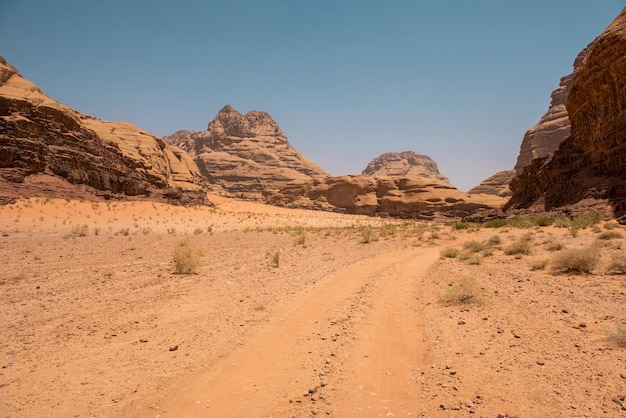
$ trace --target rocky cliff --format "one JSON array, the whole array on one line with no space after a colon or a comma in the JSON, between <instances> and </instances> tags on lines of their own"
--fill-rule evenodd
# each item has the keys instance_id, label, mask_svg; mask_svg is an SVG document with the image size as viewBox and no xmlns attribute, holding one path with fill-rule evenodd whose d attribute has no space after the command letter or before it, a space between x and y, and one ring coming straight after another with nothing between
<instances>
[{"instance_id":1,"label":"rocky cliff","mask_svg":"<svg viewBox=\"0 0 626 418\"><path fill-rule=\"evenodd\" d=\"M444 182L449 182L448 178L442 175L439 171L437 165L434 160L427 156L417 154L412 151L399 152L401 153L392 152L386 153L379 156L372 160L362 172L363 175L374 177L386 176L399 177L415 177L435 179Z\"/></svg>"},{"instance_id":2,"label":"rocky cliff","mask_svg":"<svg viewBox=\"0 0 626 418\"><path fill-rule=\"evenodd\" d=\"M207 130L202 132L180 131L163 139L185 150L194 159L204 176L215 186L220 187L222 191L233 196L256 199L262 199L264 195L277 190L292 181L300 180L322 179L328 175L317 164L306 158L290 145L285 134L267 112L252 111L243 115L230 106L225 106L209 124Z\"/></svg>"},{"instance_id":3,"label":"rocky cliff","mask_svg":"<svg viewBox=\"0 0 626 418\"><path fill-rule=\"evenodd\" d=\"M459 219L483 210L501 207L507 200L496 196L475 195L471 196L458 190L447 182L421 177L375 177L360 175L352 176L329 177L322 181L294 182L286 186L278 192L268 196L268 202L280 206L318 209L357 214L384 216L429 220Z\"/></svg>"},{"instance_id":4,"label":"rocky cliff","mask_svg":"<svg viewBox=\"0 0 626 418\"><path fill-rule=\"evenodd\" d=\"M516 170L503 170L484 180L477 186L468 191L469 194L489 194L504 197L509 197L513 194L510 189L510 183L516 174Z\"/></svg>"},{"instance_id":5,"label":"rocky cliff","mask_svg":"<svg viewBox=\"0 0 626 418\"><path fill-rule=\"evenodd\" d=\"M552 156L534 160L511 184L513 196L506 208L527 208L533 206L547 210L573 204L584 199L607 200L612 206L616 217L623 217L626 210L626 145L625 140L626 122L626 60L623 55L626 50L626 9L624 9L605 31L593 42L586 56L574 73L566 103L566 107L571 123L571 135L559 147Z\"/></svg>"},{"instance_id":6,"label":"rocky cliff","mask_svg":"<svg viewBox=\"0 0 626 418\"><path fill-rule=\"evenodd\" d=\"M142 197L174 199L192 203L204 203L206 183L195 164L178 148L168 145L159 138L125 122L107 122L80 113L59 103L46 95L34 84L21 76L17 70L0 57L0 201L5 202L18 197L28 197L42 194L73 197L87 193L107 197Z\"/></svg>"}]
</instances>

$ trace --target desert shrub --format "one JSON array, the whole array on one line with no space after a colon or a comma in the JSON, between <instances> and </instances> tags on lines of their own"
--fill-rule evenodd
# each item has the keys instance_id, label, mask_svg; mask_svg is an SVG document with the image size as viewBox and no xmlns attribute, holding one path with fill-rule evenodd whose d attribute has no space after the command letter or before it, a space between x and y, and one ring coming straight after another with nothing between
<instances>
[{"instance_id":1,"label":"desert shrub","mask_svg":"<svg viewBox=\"0 0 626 418\"><path fill-rule=\"evenodd\" d=\"M555 219L550 217L542 216L538 217L532 218L533 223L538 226L549 226L555 223Z\"/></svg>"},{"instance_id":2,"label":"desert shrub","mask_svg":"<svg viewBox=\"0 0 626 418\"><path fill-rule=\"evenodd\" d=\"M468 241L463 244L464 249L465 249L471 253L474 253L482 251L485 247L483 243L473 240L469 241Z\"/></svg>"},{"instance_id":3,"label":"desert shrub","mask_svg":"<svg viewBox=\"0 0 626 418\"><path fill-rule=\"evenodd\" d=\"M589 212L587 213L579 214L572 219L572 224L582 229L598 224L602 219L602 215L597 212Z\"/></svg>"},{"instance_id":4,"label":"desert shrub","mask_svg":"<svg viewBox=\"0 0 626 418\"><path fill-rule=\"evenodd\" d=\"M197 248L187 239L184 239L179 242L174 251L173 256L174 268L176 274L196 274L202 257L202 252Z\"/></svg>"},{"instance_id":5,"label":"desert shrub","mask_svg":"<svg viewBox=\"0 0 626 418\"><path fill-rule=\"evenodd\" d=\"M199 235L204 233L204 229L199 227L198 227L193 231L194 235Z\"/></svg>"},{"instance_id":6,"label":"desert shrub","mask_svg":"<svg viewBox=\"0 0 626 418\"><path fill-rule=\"evenodd\" d=\"M374 239L374 233L370 225L367 226L363 226L359 228L359 231L362 239L362 243L371 243Z\"/></svg>"},{"instance_id":7,"label":"desert shrub","mask_svg":"<svg viewBox=\"0 0 626 418\"><path fill-rule=\"evenodd\" d=\"M546 242L545 245L546 250L551 251L559 251L563 249L564 247L564 245L560 242L552 240L550 240Z\"/></svg>"},{"instance_id":8,"label":"desert shrub","mask_svg":"<svg viewBox=\"0 0 626 418\"><path fill-rule=\"evenodd\" d=\"M301 234L297 236L295 243L295 245L298 245L305 246L306 237L304 232L301 233Z\"/></svg>"},{"instance_id":9,"label":"desert shrub","mask_svg":"<svg viewBox=\"0 0 626 418\"><path fill-rule=\"evenodd\" d=\"M271 266L277 268L279 267L280 257L280 253L278 250L271 253L270 254L270 262Z\"/></svg>"},{"instance_id":10,"label":"desert shrub","mask_svg":"<svg viewBox=\"0 0 626 418\"><path fill-rule=\"evenodd\" d=\"M603 240L607 240L616 239L622 238L622 234L620 232L611 230L612 231L605 231L598 235L597 239Z\"/></svg>"},{"instance_id":11,"label":"desert shrub","mask_svg":"<svg viewBox=\"0 0 626 418\"><path fill-rule=\"evenodd\" d=\"M543 270L548 264L549 260L545 259L537 259L539 260L534 260L529 263L529 266L531 270Z\"/></svg>"},{"instance_id":12,"label":"desert shrub","mask_svg":"<svg viewBox=\"0 0 626 418\"><path fill-rule=\"evenodd\" d=\"M463 230L471 228L474 224L469 222L456 222L452 224L452 229L455 230Z\"/></svg>"},{"instance_id":13,"label":"desert shrub","mask_svg":"<svg viewBox=\"0 0 626 418\"><path fill-rule=\"evenodd\" d=\"M626 324L622 323L617 325L614 331L609 334L609 339L614 342L618 345L622 347L626 347Z\"/></svg>"},{"instance_id":14,"label":"desert shrub","mask_svg":"<svg viewBox=\"0 0 626 418\"><path fill-rule=\"evenodd\" d=\"M469 254L467 258L463 261L466 261L464 262L470 265L479 265L482 263L482 259L480 255L473 253L471 254Z\"/></svg>"},{"instance_id":15,"label":"desert shrub","mask_svg":"<svg viewBox=\"0 0 626 418\"><path fill-rule=\"evenodd\" d=\"M487 242L487 245L492 246L496 246L501 244L502 242L502 240L500 236L499 235L495 235L491 237L490 237Z\"/></svg>"},{"instance_id":16,"label":"desert shrub","mask_svg":"<svg viewBox=\"0 0 626 418\"><path fill-rule=\"evenodd\" d=\"M626 274L626 254L622 253L616 254L612 254L611 258L611 262L609 264L606 271L610 274Z\"/></svg>"},{"instance_id":17,"label":"desert shrub","mask_svg":"<svg viewBox=\"0 0 626 418\"><path fill-rule=\"evenodd\" d=\"M87 236L88 232L88 225L84 224L80 224L82 225L75 225L69 235L74 238L75 237L82 237Z\"/></svg>"},{"instance_id":18,"label":"desert shrub","mask_svg":"<svg viewBox=\"0 0 626 418\"><path fill-rule=\"evenodd\" d=\"M492 219L482 224L483 227L488 228L499 228L508 225L508 221L505 219Z\"/></svg>"},{"instance_id":19,"label":"desert shrub","mask_svg":"<svg viewBox=\"0 0 626 418\"><path fill-rule=\"evenodd\" d=\"M504 248L504 253L507 255L516 255L529 254L531 251L532 242L532 238L528 235L524 235L517 240L510 244Z\"/></svg>"},{"instance_id":20,"label":"desert shrub","mask_svg":"<svg viewBox=\"0 0 626 418\"><path fill-rule=\"evenodd\" d=\"M612 230L616 228L619 225L613 222L606 222L605 224L604 222L603 228L607 230Z\"/></svg>"},{"instance_id":21,"label":"desert shrub","mask_svg":"<svg viewBox=\"0 0 626 418\"><path fill-rule=\"evenodd\" d=\"M586 248L574 248L561 251L554 256L551 262L554 271L564 273L590 274L597 265L600 259L600 253L597 247L590 247Z\"/></svg>"},{"instance_id":22,"label":"desert shrub","mask_svg":"<svg viewBox=\"0 0 626 418\"><path fill-rule=\"evenodd\" d=\"M457 305L484 304L484 298L474 279L463 278L460 282L449 287L450 288L439 297L440 302L446 305Z\"/></svg>"},{"instance_id":23,"label":"desert shrub","mask_svg":"<svg viewBox=\"0 0 626 418\"><path fill-rule=\"evenodd\" d=\"M126 236L130 235L130 229L128 228L124 228L120 230L119 233L120 234L124 236Z\"/></svg>"},{"instance_id":24,"label":"desert shrub","mask_svg":"<svg viewBox=\"0 0 626 418\"><path fill-rule=\"evenodd\" d=\"M461 251L457 248L452 247L448 247L441 250L440 254L441 258L455 258L459 256L460 252Z\"/></svg>"}]
</instances>

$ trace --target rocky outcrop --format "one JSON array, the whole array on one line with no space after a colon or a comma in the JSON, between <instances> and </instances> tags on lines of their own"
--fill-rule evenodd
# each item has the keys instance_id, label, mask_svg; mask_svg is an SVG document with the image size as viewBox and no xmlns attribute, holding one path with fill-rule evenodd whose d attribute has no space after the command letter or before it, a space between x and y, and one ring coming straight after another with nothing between
<instances>
[{"instance_id":1,"label":"rocky outcrop","mask_svg":"<svg viewBox=\"0 0 626 418\"><path fill-rule=\"evenodd\" d=\"M571 134L559 147L552 156L534 160L511 184L513 195L506 208L525 208L536 206L549 210L592 198L606 200L611 204L617 217L623 217L626 210L626 121L626 62L623 55L626 48L626 9L624 9L608 28L593 42L586 57L574 73L566 105L571 125Z\"/></svg>"},{"instance_id":2,"label":"rocky outcrop","mask_svg":"<svg viewBox=\"0 0 626 418\"><path fill-rule=\"evenodd\" d=\"M107 197L145 197L174 199L192 203L204 203L206 183L196 165L178 148L168 145L159 138L125 122L107 122L80 113L59 103L46 95L34 84L21 76L17 70L0 57L0 180L4 185L1 193L10 190L13 196L28 197L28 176L38 175L35 183L41 187L29 190L42 190L48 176L50 184L58 184L58 178L75 185L89 188L96 195ZM72 197L71 188L48 189L48 193ZM9 196L0 196L0 200L6 201Z\"/></svg>"},{"instance_id":3,"label":"rocky outcrop","mask_svg":"<svg viewBox=\"0 0 626 418\"><path fill-rule=\"evenodd\" d=\"M252 199L263 199L264 195L276 191L291 181L302 181L325 178L327 174L317 164L306 158L290 145L285 134L267 112L252 111L243 115L230 106L225 106L209 124L207 130L202 132L180 131L163 139L177 146L188 152L197 164L202 173L213 186L217 186L226 194Z\"/></svg>"},{"instance_id":4,"label":"rocky outcrop","mask_svg":"<svg viewBox=\"0 0 626 418\"><path fill-rule=\"evenodd\" d=\"M504 197L510 197L512 194L509 184L516 175L516 170L505 170L497 173L483 181L477 186L468 191L468 194L486 194Z\"/></svg>"},{"instance_id":5,"label":"rocky outcrop","mask_svg":"<svg viewBox=\"0 0 626 418\"><path fill-rule=\"evenodd\" d=\"M449 183L449 179L440 173L434 160L427 156L417 154L412 151L399 152L401 153L391 152L383 154L377 157L370 162L362 173L364 175L374 177L386 176L397 177L411 177L430 178Z\"/></svg>"},{"instance_id":6,"label":"rocky outcrop","mask_svg":"<svg viewBox=\"0 0 626 418\"><path fill-rule=\"evenodd\" d=\"M330 177L322 181L295 182L286 186L278 192L268 196L268 202L280 206L326 210L356 214L387 216L416 219L431 220L460 219L476 212L502 206L506 200L495 196L469 195L458 190L447 182L420 177L374 177L361 175L351 176Z\"/></svg>"},{"instance_id":7,"label":"rocky outcrop","mask_svg":"<svg viewBox=\"0 0 626 418\"><path fill-rule=\"evenodd\" d=\"M541 117L540 121L526 132L522 141L520 148L520 152L514 169L517 173L521 173L526 166L530 165L533 159L544 157L554 152L558 147L560 143L567 139L570 134L570 122L567 110L565 104L571 85L574 72L561 78L559 87L551 93L551 102L548 111ZM586 56L590 47L590 46L582 50L576 58L573 65L574 71L578 68Z\"/></svg>"}]
</instances>

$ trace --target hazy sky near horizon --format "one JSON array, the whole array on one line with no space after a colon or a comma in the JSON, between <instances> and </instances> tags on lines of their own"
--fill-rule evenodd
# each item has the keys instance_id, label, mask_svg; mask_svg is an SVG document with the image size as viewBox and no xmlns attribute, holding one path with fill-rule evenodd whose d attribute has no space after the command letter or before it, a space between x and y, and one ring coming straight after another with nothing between
<instances>
[{"instance_id":1,"label":"hazy sky near horizon","mask_svg":"<svg viewBox=\"0 0 626 418\"><path fill-rule=\"evenodd\" d=\"M494 173L514 166L523 135L548 109L551 91L559 85L559 78L571 72L575 56L610 24L626 4L626 0L473 0L400 0L383 2L367 0L272 0L188 1L134 0L97 2L57 0L0 0L0 55L53 98L81 112L108 120L125 120L162 137L183 129L201 131L222 107L229 104L241 112L260 110L268 112L286 133L292 146L333 175L359 174L371 159L385 152L413 151L433 158L455 186L466 191Z\"/></svg>"}]
</instances>

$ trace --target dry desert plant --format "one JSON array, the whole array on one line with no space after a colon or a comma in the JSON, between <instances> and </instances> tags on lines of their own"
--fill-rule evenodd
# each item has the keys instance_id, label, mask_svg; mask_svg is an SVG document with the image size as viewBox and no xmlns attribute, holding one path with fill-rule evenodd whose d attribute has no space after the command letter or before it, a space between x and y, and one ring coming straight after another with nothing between
<instances>
[{"instance_id":1,"label":"dry desert plant","mask_svg":"<svg viewBox=\"0 0 626 418\"><path fill-rule=\"evenodd\" d=\"M610 274L626 274L626 254L622 252L611 255L611 261L606 271Z\"/></svg>"},{"instance_id":2,"label":"dry desert plant","mask_svg":"<svg viewBox=\"0 0 626 418\"><path fill-rule=\"evenodd\" d=\"M476 253L481 251L485 249L485 245L482 243L475 240L471 240L464 243L463 246L468 252L472 253Z\"/></svg>"},{"instance_id":3,"label":"dry desert plant","mask_svg":"<svg viewBox=\"0 0 626 418\"><path fill-rule=\"evenodd\" d=\"M507 255L516 255L529 254L531 250L532 239L529 239L524 236L515 241L504 248L504 253Z\"/></svg>"},{"instance_id":4,"label":"dry desert plant","mask_svg":"<svg viewBox=\"0 0 626 418\"><path fill-rule=\"evenodd\" d=\"M271 253L270 254L270 262L271 266L277 268L279 267L280 257L280 250L279 252L278 250Z\"/></svg>"},{"instance_id":5,"label":"dry desert plant","mask_svg":"<svg viewBox=\"0 0 626 418\"><path fill-rule=\"evenodd\" d=\"M600 233L597 238L597 239L601 240L605 240L618 239L624 237L621 233L617 231L610 230Z\"/></svg>"},{"instance_id":6,"label":"dry desert plant","mask_svg":"<svg viewBox=\"0 0 626 418\"><path fill-rule=\"evenodd\" d=\"M440 255L441 258L455 258L459 256L460 252L461 251L457 248L452 247L448 247L441 250Z\"/></svg>"},{"instance_id":7,"label":"dry desert plant","mask_svg":"<svg viewBox=\"0 0 626 418\"><path fill-rule=\"evenodd\" d=\"M471 304L482 305L484 302L484 298L474 279L464 278L458 283L451 285L447 291L439 297L439 301L445 305L473 305Z\"/></svg>"},{"instance_id":8,"label":"dry desert plant","mask_svg":"<svg viewBox=\"0 0 626 418\"><path fill-rule=\"evenodd\" d=\"M549 261L550 260L544 259L537 259L539 260L534 260L529 263L529 266L531 270L542 270L548 265Z\"/></svg>"},{"instance_id":9,"label":"dry desert plant","mask_svg":"<svg viewBox=\"0 0 626 418\"><path fill-rule=\"evenodd\" d=\"M609 334L609 339L617 344L622 347L626 347L626 323L622 323L617 325L615 330Z\"/></svg>"},{"instance_id":10,"label":"dry desert plant","mask_svg":"<svg viewBox=\"0 0 626 418\"><path fill-rule=\"evenodd\" d=\"M179 242L174 251L173 256L174 268L176 274L196 274L202 257L202 252L197 248L193 246L189 240L184 239Z\"/></svg>"},{"instance_id":11,"label":"dry desert plant","mask_svg":"<svg viewBox=\"0 0 626 418\"><path fill-rule=\"evenodd\" d=\"M551 262L552 267L555 272L565 273L586 274L590 274L600 261L600 252L598 248L594 246L584 248L573 248L561 251L554 256Z\"/></svg>"},{"instance_id":12,"label":"dry desert plant","mask_svg":"<svg viewBox=\"0 0 626 418\"><path fill-rule=\"evenodd\" d=\"M361 226L359 229L362 239L362 243L371 243L374 239L374 234L372 229L369 225L367 226Z\"/></svg>"}]
</instances>

